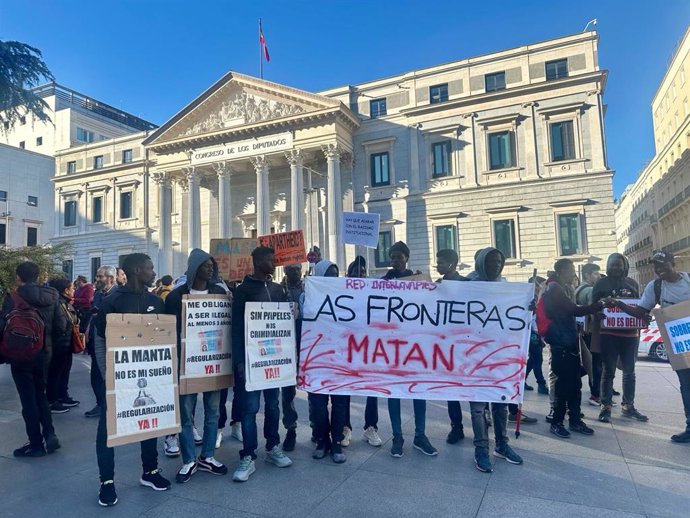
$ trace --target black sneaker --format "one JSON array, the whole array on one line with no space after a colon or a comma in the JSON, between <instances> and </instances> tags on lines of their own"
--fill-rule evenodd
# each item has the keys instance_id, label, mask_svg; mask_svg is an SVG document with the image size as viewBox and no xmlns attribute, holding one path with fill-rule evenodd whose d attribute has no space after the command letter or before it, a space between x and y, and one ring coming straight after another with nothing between
<instances>
[{"instance_id":1,"label":"black sneaker","mask_svg":"<svg viewBox=\"0 0 690 518\"><path fill-rule=\"evenodd\" d=\"M157 468L149 472L143 473L140 479L140 484L144 486L149 487L157 491L163 491L168 490L171 486L170 481L166 479L160 474L161 472L160 468Z\"/></svg>"},{"instance_id":2,"label":"black sneaker","mask_svg":"<svg viewBox=\"0 0 690 518\"><path fill-rule=\"evenodd\" d=\"M494 451L494 456L504 459L508 462L512 464L519 465L523 464L523 460L521 456L516 453L508 444L504 444L496 447Z\"/></svg>"},{"instance_id":3,"label":"black sneaker","mask_svg":"<svg viewBox=\"0 0 690 518\"><path fill-rule=\"evenodd\" d=\"M601 422L606 423L610 423L611 419L611 411L610 407L602 406L598 419Z\"/></svg>"},{"instance_id":4,"label":"black sneaker","mask_svg":"<svg viewBox=\"0 0 690 518\"><path fill-rule=\"evenodd\" d=\"M672 436L671 437L671 441L678 443L690 443L690 430L687 430L683 432Z\"/></svg>"},{"instance_id":5,"label":"black sneaker","mask_svg":"<svg viewBox=\"0 0 690 518\"><path fill-rule=\"evenodd\" d=\"M346 462L346 457L342 449L342 445L339 443L334 443L331 448L331 457L334 463L340 464Z\"/></svg>"},{"instance_id":6,"label":"black sneaker","mask_svg":"<svg viewBox=\"0 0 690 518\"><path fill-rule=\"evenodd\" d=\"M548 415L545 417L545 421L548 423L552 423L553 421L553 409L551 409Z\"/></svg>"},{"instance_id":7,"label":"black sneaker","mask_svg":"<svg viewBox=\"0 0 690 518\"><path fill-rule=\"evenodd\" d=\"M63 398L58 401L63 404L62 405L70 408L78 406L80 402L71 398L72 397L66 397L68 398Z\"/></svg>"},{"instance_id":8,"label":"black sneaker","mask_svg":"<svg viewBox=\"0 0 690 518\"><path fill-rule=\"evenodd\" d=\"M549 390L545 383L539 383L538 386L537 390L539 394L545 395L549 395Z\"/></svg>"},{"instance_id":9,"label":"black sneaker","mask_svg":"<svg viewBox=\"0 0 690 518\"><path fill-rule=\"evenodd\" d=\"M316 448L312 454L312 458L319 460L325 458L330 448L328 443L323 440L318 440Z\"/></svg>"},{"instance_id":10,"label":"black sneaker","mask_svg":"<svg viewBox=\"0 0 690 518\"><path fill-rule=\"evenodd\" d=\"M66 406L61 402L60 401L56 401L56 402L50 404L50 409L52 414L61 414L66 413L70 411L70 408Z\"/></svg>"},{"instance_id":11,"label":"black sneaker","mask_svg":"<svg viewBox=\"0 0 690 518\"><path fill-rule=\"evenodd\" d=\"M394 435L393 438L390 453L393 457L399 458L403 456L403 450L404 440L402 435Z\"/></svg>"},{"instance_id":12,"label":"black sneaker","mask_svg":"<svg viewBox=\"0 0 690 518\"><path fill-rule=\"evenodd\" d=\"M617 391L614 388L612 391L612 395L615 396L620 396L621 394L621 393Z\"/></svg>"},{"instance_id":13,"label":"black sneaker","mask_svg":"<svg viewBox=\"0 0 690 518\"><path fill-rule=\"evenodd\" d=\"M632 405L624 405L622 409L622 415L626 417L635 419L641 422L648 422L648 417L642 414Z\"/></svg>"},{"instance_id":14,"label":"black sneaker","mask_svg":"<svg viewBox=\"0 0 690 518\"><path fill-rule=\"evenodd\" d=\"M14 457L42 457L46 455L46 452L43 445L35 448L30 445L30 443L26 443L25 445L13 451Z\"/></svg>"},{"instance_id":15,"label":"black sneaker","mask_svg":"<svg viewBox=\"0 0 690 518\"><path fill-rule=\"evenodd\" d=\"M426 455L430 456L434 456L438 455L437 449L432 446L428 438L425 435L415 436L413 443L413 447Z\"/></svg>"},{"instance_id":16,"label":"black sneaker","mask_svg":"<svg viewBox=\"0 0 690 518\"><path fill-rule=\"evenodd\" d=\"M489 455L488 450L484 449L475 448L475 468L484 473L493 473L493 468Z\"/></svg>"},{"instance_id":17,"label":"black sneaker","mask_svg":"<svg viewBox=\"0 0 690 518\"><path fill-rule=\"evenodd\" d=\"M570 431L569 433L562 424L554 423L552 423L550 428L550 432L560 438L569 438L570 436Z\"/></svg>"},{"instance_id":18,"label":"black sneaker","mask_svg":"<svg viewBox=\"0 0 690 518\"><path fill-rule=\"evenodd\" d=\"M84 413L84 416L88 418L99 418L101 414L101 407L97 405L90 410L89 410Z\"/></svg>"},{"instance_id":19,"label":"black sneaker","mask_svg":"<svg viewBox=\"0 0 690 518\"><path fill-rule=\"evenodd\" d=\"M45 440L45 448L48 454L52 454L53 453L57 450L61 448L61 445L56 435L52 435Z\"/></svg>"},{"instance_id":20,"label":"black sneaker","mask_svg":"<svg viewBox=\"0 0 690 518\"><path fill-rule=\"evenodd\" d=\"M283 451L289 452L294 451L296 443L296 429L289 429L286 434L282 447Z\"/></svg>"},{"instance_id":21,"label":"black sneaker","mask_svg":"<svg viewBox=\"0 0 690 518\"><path fill-rule=\"evenodd\" d=\"M449 444L456 444L465 437L463 427L461 426L452 426L451 431L448 433L446 441Z\"/></svg>"},{"instance_id":22,"label":"black sneaker","mask_svg":"<svg viewBox=\"0 0 690 518\"><path fill-rule=\"evenodd\" d=\"M224 475L228 473L228 468L223 464L217 460L213 457L204 458L200 456L197 460L198 468L200 470L208 472L215 475Z\"/></svg>"},{"instance_id":23,"label":"black sneaker","mask_svg":"<svg viewBox=\"0 0 690 518\"><path fill-rule=\"evenodd\" d=\"M114 506L118 501L113 480L108 480L101 483L99 493L99 497L98 504L104 507Z\"/></svg>"},{"instance_id":24,"label":"black sneaker","mask_svg":"<svg viewBox=\"0 0 690 518\"><path fill-rule=\"evenodd\" d=\"M524 389L525 387L525 391L532 391L534 390L533 386L531 386L526 383L525 382Z\"/></svg>"},{"instance_id":25,"label":"black sneaker","mask_svg":"<svg viewBox=\"0 0 690 518\"><path fill-rule=\"evenodd\" d=\"M572 423L568 426L570 431L579 433L585 435L594 435L594 430L582 422Z\"/></svg>"},{"instance_id":26,"label":"black sneaker","mask_svg":"<svg viewBox=\"0 0 690 518\"><path fill-rule=\"evenodd\" d=\"M175 479L178 484L180 484L188 482L198 469L198 465L196 461L192 461L191 463L183 464L179 471L177 473Z\"/></svg>"},{"instance_id":27,"label":"black sneaker","mask_svg":"<svg viewBox=\"0 0 690 518\"><path fill-rule=\"evenodd\" d=\"M538 422L539 421L535 418L531 417L524 413L522 413L521 416L520 420L521 424L533 424ZM508 417L508 421L511 422L517 422L517 414L509 414Z\"/></svg>"}]
</instances>

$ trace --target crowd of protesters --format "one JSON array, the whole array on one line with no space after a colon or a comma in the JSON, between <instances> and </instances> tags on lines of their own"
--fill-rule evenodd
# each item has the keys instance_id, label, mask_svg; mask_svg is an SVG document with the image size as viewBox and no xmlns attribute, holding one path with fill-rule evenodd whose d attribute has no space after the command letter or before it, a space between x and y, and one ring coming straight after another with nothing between
<instances>
[{"instance_id":1,"label":"crowd of protesters","mask_svg":"<svg viewBox=\"0 0 690 518\"><path fill-rule=\"evenodd\" d=\"M294 402L296 394L295 386L257 391L246 391L244 314L246 302L294 302L298 352L304 291L302 264L286 266L282 284L274 283L275 255L271 248L257 247L252 254L253 272L238 283L223 283L213 256L197 248L189 254L186 273L176 281L168 274L156 281L153 263L146 254L128 254L120 268L105 265L97 271L94 285L81 275L73 282L58 277L41 286L39 266L27 261L16 268L17 288L5 298L0 315L0 338L21 311L35 311L42 323L41 351L29 361L8 360L21 403L28 442L14 451L16 457L42 457L61 448L51 415L70 412L80 404L68 392L75 340L80 336L91 359L90 380L96 405L83 414L88 418L98 418L96 450L100 479L99 503L103 506L116 505L114 449L107 446L105 336L108 313L156 313L176 316L178 355L180 346L183 295L225 295L232 303L231 345L234 380L229 437L243 444L232 480L245 483L255 471L258 447L257 415L263 398L264 417L265 461L282 469L293 464L287 454L296 448L298 418ZM641 290L628 275L628 262L622 254L609 255L604 276L596 264L584 264L579 281L572 260L558 259L546 278L534 276L528 280L535 284L534 314L525 377L533 373L539 394L550 397L551 411L547 417L552 435L565 439L573 433L589 436L595 431L582 421L582 372L587 371L590 393L588 403L600 408L598 420L607 424L613 418L616 366L622 370L621 416L643 422L649 419L635 408L635 363L639 336L637 330L611 330L600 325L603 307L617 307L628 314L649 321L651 309L690 300L690 275L676 271L673 254L658 250L651 259L658 278ZM180 395L181 433L164 437L164 454L182 459L175 479L177 483L186 483L199 471L225 476L229 469L213 456L224 440L229 389L204 392L198 405L198 394ZM482 472L492 473L489 427L493 427L493 455L513 465L523 464L523 458L508 444L508 422L537 423L514 405L470 401L469 406L475 452L475 467ZM313 459L331 458L336 465L346 462L345 448L350 446L354 431L350 418L350 396L308 393ZM505 257L497 248L484 248L475 255L475 270L465 277L457 273L458 255L454 250L440 250L437 255L438 282L502 282ZM172 487L158 466L158 439L141 441L142 474L139 483L159 492ZM428 456L439 455L426 434L426 400L414 398L414 448ZM390 267L384 279L404 279L422 273L408 268L410 249L399 241L389 248ZM364 440L375 448L385 443L378 433L379 409L376 397L367 397L362 431ZM404 450L400 399L389 398L387 404L392 433L390 455L402 458ZM671 437L672 442L690 443L690 369L677 370L686 419L686 430ZM450 426L446 441L454 445L465 438L461 402L447 401ZM324 259L314 264L312 275L337 278L341 273L336 264ZM360 255L347 268L346 277L367 277L366 261ZM550 352L548 379L542 373L543 349L548 346ZM202 428L195 427L195 415L203 411ZM642 298L636 307L625 303L630 299ZM281 408L285 439L280 438ZM539 323L540 318L549 324L544 330ZM525 380L525 390L534 390Z\"/></svg>"}]
</instances>

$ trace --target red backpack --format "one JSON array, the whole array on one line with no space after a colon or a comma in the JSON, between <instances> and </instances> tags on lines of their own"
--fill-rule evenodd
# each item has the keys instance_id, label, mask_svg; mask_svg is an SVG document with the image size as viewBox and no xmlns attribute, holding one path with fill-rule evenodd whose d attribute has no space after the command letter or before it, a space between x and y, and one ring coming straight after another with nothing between
<instances>
[{"instance_id":1,"label":"red backpack","mask_svg":"<svg viewBox=\"0 0 690 518\"><path fill-rule=\"evenodd\" d=\"M544 301L545 299L545 294L548 289L551 282L556 282L549 280L547 284L537 303L536 310L536 315L537 331L539 335L543 338L545 338L548 332L551 325L552 321L547 315Z\"/></svg>"},{"instance_id":2,"label":"red backpack","mask_svg":"<svg viewBox=\"0 0 690 518\"><path fill-rule=\"evenodd\" d=\"M45 325L37 309L25 302L15 290L11 294L13 302L13 309L8 313L4 330L0 339L0 356L10 361L30 361L35 359L44 346Z\"/></svg>"}]
</instances>

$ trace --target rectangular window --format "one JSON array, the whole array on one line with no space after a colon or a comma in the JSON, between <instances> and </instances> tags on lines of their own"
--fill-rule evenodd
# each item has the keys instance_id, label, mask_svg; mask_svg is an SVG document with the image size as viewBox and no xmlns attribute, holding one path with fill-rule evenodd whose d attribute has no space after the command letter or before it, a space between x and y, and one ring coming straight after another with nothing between
<instances>
[{"instance_id":1,"label":"rectangular window","mask_svg":"<svg viewBox=\"0 0 690 518\"><path fill-rule=\"evenodd\" d=\"M103 214L103 196L94 196L92 202L92 223L98 223L102 222Z\"/></svg>"},{"instance_id":2,"label":"rectangular window","mask_svg":"<svg viewBox=\"0 0 690 518\"><path fill-rule=\"evenodd\" d=\"M488 74L485 75L485 92L491 92L503 90L506 88L505 77L505 72L503 71L498 73Z\"/></svg>"},{"instance_id":3,"label":"rectangular window","mask_svg":"<svg viewBox=\"0 0 690 518\"><path fill-rule=\"evenodd\" d=\"M493 220L494 246L504 254L506 258L516 258L517 254L515 235L515 219L505 219L503 220Z\"/></svg>"},{"instance_id":4,"label":"rectangular window","mask_svg":"<svg viewBox=\"0 0 690 518\"><path fill-rule=\"evenodd\" d=\"M76 226L77 206L77 202L73 200L64 202L64 226L69 227Z\"/></svg>"},{"instance_id":5,"label":"rectangular window","mask_svg":"<svg viewBox=\"0 0 690 518\"><path fill-rule=\"evenodd\" d=\"M437 252L445 249L450 249L457 252L458 248L457 231L456 225L439 225L435 227L436 249Z\"/></svg>"},{"instance_id":6,"label":"rectangular window","mask_svg":"<svg viewBox=\"0 0 690 518\"><path fill-rule=\"evenodd\" d=\"M448 100L448 84L443 84L430 87L430 103L432 104L444 102Z\"/></svg>"},{"instance_id":7,"label":"rectangular window","mask_svg":"<svg viewBox=\"0 0 690 518\"><path fill-rule=\"evenodd\" d=\"M75 173L76 171L76 161L69 161L67 164L67 172L68 174Z\"/></svg>"},{"instance_id":8,"label":"rectangular window","mask_svg":"<svg viewBox=\"0 0 690 518\"><path fill-rule=\"evenodd\" d=\"M376 99L370 101L370 118L376 118L381 116L385 116L387 113L386 102L386 98Z\"/></svg>"},{"instance_id":9,"label":"rectangular window","mask_svg":"<svg viewBox=\"0 0 690 518\"><path fill-rule=\"evenodd\" d=\"M20 141L19 144L19 148L24 149L25 149L25 141Z\"/></svg>"},{"instance_id":10,"label":"rectangular window","mask_svg":"<svg viewBox=\"0 0 690 518\"><path fill-rule=\"evenodd\" d=\"M99 169L103 167L103 155L99 155L94 157L93 162L93 169Z\"/></svg>"},{"instance_id":11,"label":"rectangular window","mask_svg":"<svg viewBox=\"0 0 690 518\"><path fill-rule=\"evenodd\" d=\"M19 119L20 125L25 125L26 123L26 117L24 116L20 116Z\"/></svg>"},{"instance_id":12,"label":"rectangular window","mask_svg":"<svg viewBox=\"0 0 690 518\"><path fill-rule=\"evenodd\" d=\"M120 192L120 219L128 219L132 218L132 194L131 190L126 192Z\"/></svg>"},{"instance_id":13,"label":"rectangular window","mask_svg":"<svg viewBox=\"0 0 690 518\"><path fill-rule=\"evenodd\" d=\"M77 133L76 137L78 141L86 143L90 143L94 141L94 133L91 131L89 131L79 127L77 127Z\"/></svg>"},{"instance_id":14,"label":"rectangular window","mask_svg":"<svg viewBox=\"0 0 690 518\"><path fill-rule=\"evenodd\" d=\"M490 170L502 169L516 166L515 145L514 133L511 131L505 131L489 134Z\"/></svg>"},{"instance_id":15,"label":"rectangular window","mask_svg":"<svg viewBox=\"0 0 690 518\"><path fill-rule=\"evenodd\" d=\"M133 158L132 149L122 150L122 163L131 163Z\"/></svg>"},{"instance_id":16,"label":"rectangular window","mask_svg":"<svg viewBox=\"0 0 690 518\"><path fill-rule=\"evenodd\" d=\"M0 223L0 245L6 245L7 243L7 238L6 234L7 230L7 227L5 223Z\"/></svg>"},{"instance_id":17,"label":"rectangular window","mask_svg":"<svg viewBox=\"0 0 690 518\"><path fill-rule=\"evenodd\" d=\"M41 137L37 137L36 140L36 146L42 146L43 142L43 138Z\"/></svg>"},{"instance_id":18,"label":"rectangular window","mask_svg":"<svg viewBox=\"0 0 690 518\"><path fill-rule=\"evenodd\" d=\"M392 235L391 231L385 231L379 233L379 238L377 247L375 251L375 266L379 268L388 267L390 266L389 251L392 244Z\"/></svg>"},{"instance_id":19,"label":"rectangular window","mask_svg":"<svg viewBox=\"0 0 690 518\"><path fill-rule=\"evenodd\" d=\"M91 265L91 281L94 282L96 278L96 275L98 270L101 266L101 257L92 257L90 261Z\"/></svg>"},{"instance_id":20,"label":"rectangular window","mask_svg":"<svg viewBox=\"0 0 690 518\"><path fill-rule=\"evenodd\" d=\"M26 245L30 247L35 246L37 245L38 239L37 240L38 234L38 229L35 227L27 227L27 240Z\"/></svg>"},{"instance_id":21,"label":"rectangular window","mask_svg":"<svg viewBox=\"0 0 690 518\"><path fill-rule=\"evenodd\" d=\"M545 67L546 76L546 80L549 81L558 79L568 77L568 70L567 59L560 59L546 62Z\"/></svg>"},{"instance_id":22,"label":"rectangular window","mask_svg":"<svg viewBox=\"0 0 690 518\"><path fill-rule=\"evenodd\" d=\"M1 190L0 191L0 201L5 202L7 202L8 196L8 195L7 191Z\"/></svg>"},{"instance_id":23,"label":"rectangular window","mask_svg":"<svg viewBox=\"0 0 690 518\"><path fill-rule=\"evenodd\" d=\"M371 175L372 187L381 186L390 184L389 165L389 155L389 152L371 154Z\"/></svg>"},{"instance_id":24,"label":"rectangular window","mask_svg":"<svg viewBox=\"0 0 690 518\"><path fill-rule=\"evenodd\" d=\"M432 144L433 165L433 177L443 177L451 175L451 141L450 140Z\"/></svg>"},{"instance_id":25,"label":"rectangular window","mask_svg":"<svg viewBox=\"0 0 690 518\"><path fill-rule=\"evenodd\" d=\"M573 214L561 214L557 215L560 252L560 256L578 255L584 253L583 239L581 222L582 218L580 214L575 213Z\"/></svg>"},{"instance_id":26,"label":"rectangular window","mask_svg":"<svg viewBox=\"0 0 690 518\"><path fill-rule=\"evenodd\" d=\"M34 196L28 196L27 203L27 205L35 207L38 205L38 197Z\"/></svg>"},{"instance_id":27,"label":"rectangular window","mask_svg":"<svg viewBox=\"0 0 690 518\"><path fill-rule=\"evenodd\" d=\"M62 263L62 271L65 276L65 278L69 280L73 279L73 260L64 260Z\"/></svg>"},{"instance_id":28,"label":"rectangular window","mask_svg":"<svg viewBox=\"0 0 690 518\"><path fill-rule=\"evenodd\" d=\"M550 128L552 155L552 160L556 161L576 159L575 150L575 146L573 128L573 121L564 121L562 122L550 124Z\"/></svg>"}]
</instances>

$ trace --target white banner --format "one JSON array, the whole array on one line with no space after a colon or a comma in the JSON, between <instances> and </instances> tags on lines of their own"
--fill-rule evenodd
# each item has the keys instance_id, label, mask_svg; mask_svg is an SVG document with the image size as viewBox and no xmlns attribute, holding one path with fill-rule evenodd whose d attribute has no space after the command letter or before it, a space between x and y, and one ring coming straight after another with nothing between
<instances>
[{"instance_id":1,"label":"white banner","mask_svg":"<svg viewBox=\"0 0 690 518\"><path fill-rule=\"evenodd\" d=\"M380 218L379 213L357 212L343 212L341 224L341 243L361 245L375 249L378 245Z\"/></svg>"},{"instance_id":2,"label":"white banner","mask_svg":"<svg viewBox=\"0 0 690 518\"><path fill-rule=\"evenodd\" d=\"M205 163L236 159L261 154L268 154L292 149L293 145L293 136L292 132L285 132L280 134L254 138L242 141L232 142L231 143L208 147L193 151L191 158L191 165L196 165Z\"/></svg>"},{"instance_id":3,"label":"white banner","mask_svg":"<svg viewBox=\"0 0 690 518\"><path fill-rule=\"evenodd\" d=\"M295 385L296 381L296 351L295 326L292 303L258 302L247 302L245 308L245 368L246 390L253 391Z\"/></svg>"},{"instance_id":4,"label":"white banner","mask_svg":"<svg viewBox=\"0 0 690 518\"><path fill-rule=\"evenodd\" d=\"M532 315L528 308L534 296L534 285L526 283L445 281L441 283L418 281L307 277L300 356L299 387L310 392L404 398L521 403Z\"/></svg>"}]
</instances>

